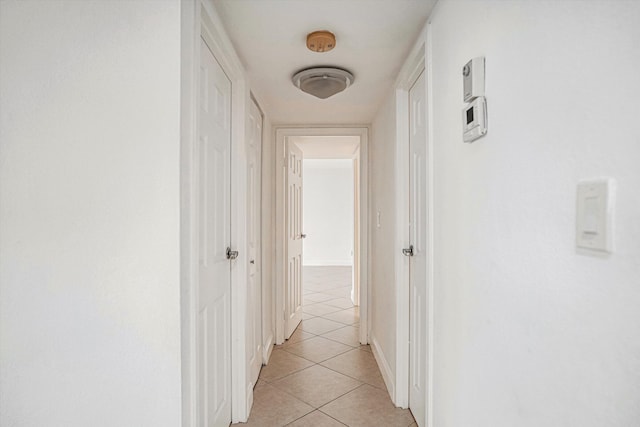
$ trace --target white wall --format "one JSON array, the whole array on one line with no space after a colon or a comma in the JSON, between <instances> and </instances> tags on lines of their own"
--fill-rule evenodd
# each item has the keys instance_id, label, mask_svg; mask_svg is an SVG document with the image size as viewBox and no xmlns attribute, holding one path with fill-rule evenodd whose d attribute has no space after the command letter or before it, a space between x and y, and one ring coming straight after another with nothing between
<instances>
[{"instance_id":1,"label":"white wall","mask_svg":"<svg viewBox=\"0 0 640 427\"><path fill-rule=\"evenodd\" d=\"M307 236L304 241L303 254L303 265L352 265L354 204L353 173L353 159L303 159L303 231Z\"/></svg>"},{"instance_id":2,"label":"white wall","mask_svg":"<svg viewBox=\"0 0 640 427\"><path fill-rule=\"evenodd\" d=\"M112 426L116 425L177 426L180 422L179 211L180 2L135 1L125 2L89 1L1 1L0 10L0 424L4 426Z\"/></svg>"},{"instance_id":3,"label":"white wall","mask_svg":"<svg viewBox=\"0 0 640 427\"><path fill-rule=\"evenodd\" d=\"M370 146L370 158L369 162L370 172L370 249L371 256L370 269L371 328L370 336L372 344L380 352L376 355L382 357L390 370L384 381L393 381L395 376L396 350L395 257L396 259L395 234L396 208L395 171L396 105L394 92L390 92L377 114L372 124L372 136ZM378 227L378 212L380 212L380 219ZM393 384L390 389L393 395ZM384 362L380 361L382 366L384 369Z\"/></svg>"},{"instance_id":4,"label":"white wall","mask_svg":"<svg viewBox=\"0 0 640 427\"><path fill-rule=\"evenodd\" d=\"M434 426L632 426L640 421L640 197L640 139L637 126L640 58L640 2L614 1L526 2L528 1L441 1L432 17L433 132L435 171L435 287ZM614 177L618 185L615 219L615 252L604 259L575 253L576 186L579 180L602 176ZM461 134L462 81L460 71L467 59L485 54L489 134L472 144L463 144Z\"/></svg>"}]
</instances>

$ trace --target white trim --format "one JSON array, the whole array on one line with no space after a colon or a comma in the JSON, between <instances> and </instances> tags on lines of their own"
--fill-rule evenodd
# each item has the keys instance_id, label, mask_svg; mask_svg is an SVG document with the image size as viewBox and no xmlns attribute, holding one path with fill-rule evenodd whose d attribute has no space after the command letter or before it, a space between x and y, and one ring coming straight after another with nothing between
<instances>
[{"instance_id":1,"label":"white trim","mask_svg":"<svg viewBox=\"0 0 640 427\"><path fill-rule=\"evenodd\" d=\"M435 424L433 412L434 406L433 400L434 366L434 346L435 292L435 205L435 150L433 125L434 121L433 79L432 26L430 20L426 27L425 36L427 93L427 121L428 179L427 187L428 193L428 214L429 222L427 232L427 258L428 274L427 279L428 311L427 326L428 350L426 371L427 377L426 427L431 427Z\"/></svg>"},{"instance_id":2,"label":"white trim","mask_svg":"<svg viewBox=\"0 0 640 427\"><path fill-rule=\"evenodd\" d=\"M275 337L272 331L267 337L264 341L263 348L263 365L267 365L271 356L275 343L274 339Z\"/></svg>"},{"instance_id":3,"label":"white trim","mask_svg":"<svg viewBox=\"0 0 640 427\"><path fill-rule=\"evenodd\" d=\"M262 112L263 127L262 132L261 167L261 252L260 256L261 268L262 298L262 328L263 350L263 365L267 364L275 344L275 315L273 307L275 299L273 257L275 250L275 244L273 234L275 226L273 211L274 181L273 164L273 143L271 122L268 116L261 108L260 102L256 94L252 93L252 97Z\"/></svg>"},{"instance_id":4,"label":"white trim","mask_svg":"<svg viewBox=\"0 0 640 427\"><path fill-rule=\"evenodd\" d=\"M326 260L320 259L322 260L312 260L303 262L303 266L352 266L353 263L351 259L347 260Z\"/></svg>"},{"instance_id":5,"label":"white trim","mask_svg":"<svg viewBox=\"0 0 640 427\"><path fill-rule=\"evenodd\" d=\"M287 138L294 136L360 136L360 159L361 163L360 176L360 215L360 315L360 342L365 345L368 341L369 329L369 315L368 288L369 266L368 261L369 245L368 214L369 210L368 201L368 144L369 126L290 126L282 125L274 127L274 136L275 148L274 163L276 179L275 234L276 247L275 254L275 275L276 295L274 306L276 314L276 343L281 344L284 340L284 283L285 261L284 222L285 218L284 207L285 147Z\"/></svg>"},{"instance_id":6,"label":"white trim","mask_svg":"<svg viewBox=\"0 0 640 427\"><path fill-rule=\"evenodd\" d=\"M372 351L375 359L377 363L390 396L394 396L396 394L395 390L396 388L394 382L394 376L391 369L389 364L384 356L384 354L380 347L380 345L375 336L373 332L370 337ZM406 404L403 408L407 408ZM399 406L395 401L394 403Z\"/></svg>"},{"instance_id":7,"label":"white trim","mask_svg":"<svg viewBox=\"0 0 640 427\"><path fill-rule=\"evenodd\" d=\"M196 182L195 171L195 152L197 133L197 90L198 82L197 73L199 69L200 9L198 0L181 2L181 108L180 119L181 123L180 164L181 171L180 198L181 231L180 236L180 256L181 274L180 278L181 310L181 377L182 427L195 427L197 420L196 336L197 288L198 279L197 256L197 200L196 187L192 184Z\"/></svg>"},{"instance_id":8,"label":"white trim","mask_svg":"<svg viewBox=\"0 0 640 427\"><path fill-rule=\"evenodd\" d=\"M397 89L395 94L396 98L396 157L395 162L396 180L396 230L395 234L397 250L395 254L396 312L396 393L393 399L396 405L404 408L408 407L409 401L409 296L409 259L401 253L401 249L409 246L409 178L407 170L409 155L409 128L404 124L404 120L409 121L409 111L408 107L409 101L408 90Z\"/></svg>"}]
</instances>

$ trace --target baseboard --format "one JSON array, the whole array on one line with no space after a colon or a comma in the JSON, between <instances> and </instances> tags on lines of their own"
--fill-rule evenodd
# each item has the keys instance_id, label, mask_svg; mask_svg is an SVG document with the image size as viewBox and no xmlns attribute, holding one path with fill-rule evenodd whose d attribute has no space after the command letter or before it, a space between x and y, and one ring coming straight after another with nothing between
<instances>
[{"instance_id":1,"label":"baseboard","mask_svg":"<svg viewBox=\"0 0 640 427\"><path fill-rule=\"evenodd\" d=\"M246 410L247 420L245 420L245 422L247 421L252 408L254 397L254 389L255 385L251 381L247 386L246 394L247 396L247 406Z\"/></svg>"},{"instance_id":2,"label":"baseboard","mask_svg":"<svg viewBox=\"0 0 640 427\"><path fill-rule=\"evenodd\" d=\"M386 386L390 395L391 399L395 406L395 385L394 376L387 361L373 332L371 332L370 337L370 344L373 351L373 354L381 373Z\"/></svg>"},{"instance_id":3,"label":"baseboard","mask_svg":"<svg viewBox=\"0 0 640 427\"><path fill-rule=\"evenodd\" d=\"M263 365L269 364L268 363L274 347L274 335L272 331L270 334L263 345Z\"/></svg>"},{"instance_id":4,"label":"baseboard","mask_svg":"<svg viewBox=\"0 0 640 427\"><path fill-rule=\"evenodd\" d=\"M350 258L349 260L303 260L303 266L352 266L353 262Z\"/></svg>"}]
</instances>

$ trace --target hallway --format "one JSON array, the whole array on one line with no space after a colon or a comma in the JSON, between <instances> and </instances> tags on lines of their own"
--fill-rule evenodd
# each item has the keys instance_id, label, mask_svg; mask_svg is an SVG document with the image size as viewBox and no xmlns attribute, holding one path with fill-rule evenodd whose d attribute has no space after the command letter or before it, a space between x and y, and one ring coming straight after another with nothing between
<instances>
[{"instance_id":1,"label":"hallway","mask_svg":"<svg viewBox=\"0 0 640 427\"><path fill-rule=\"evenodd\" d=\"M396 408L391 401L370 347L358 344L359 310L351 305L351 267L305 267L303 276L304 284L304 294L303 321L288 341L274 349L268 366L263 367L254 392L254 403L247 426L413 426L414 420L409 410Z\"/></svg>"}]
</instances>

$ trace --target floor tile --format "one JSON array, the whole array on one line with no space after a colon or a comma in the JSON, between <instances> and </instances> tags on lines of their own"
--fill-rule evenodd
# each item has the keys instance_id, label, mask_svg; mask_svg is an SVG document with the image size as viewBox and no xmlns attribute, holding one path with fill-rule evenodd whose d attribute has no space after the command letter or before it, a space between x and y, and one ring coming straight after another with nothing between
<instances>
[{"instance_id":1,"label":"floor tile","mask_svg":"<svg viewBox=\"0 0 640 427\"><path fill-rule=\"evenodd\" d=\"M333 313L337 312L341 310L341 308L334 306L328 305L321 303L315 303L311 305L304 305L302 309L304 313L306 313L317 316L321 316L326 314Z\"/></svg>"},{"instance_id":2,"label":"floor tile","mask_svg":"<svg viewBox=\"0 0 640 427\"><path fill-rule=\"evenodd\" d=\"M409 409L404 409L396 408L391 401L387 392L366 384L335 400L320 408L320 410L330 416L351 427L371 427L378 426L382 427L395 426L408 426L414 421Z\"/></svg>"},{"instance_id":3,"label":"floor tile","mask_svg":"<svg viewBox=\"0 0 640 427\"><path fill-rule=\"evenodd\" d=\"M370 345L366 344L368 345L362 345L358 348L361 350L366 351L372 353L372 349L371 349Z\"/></svg>"},{"instance_id":4,"label":"floor tile","mask_svg":"<svg viewBox=\"0 0 640 427\"><path fill-rule=\"evenodd\" d=\"M328 300L323 303L327 305L338 307L344 309L351 308L354 306L352 302L349 298L335 298L337 299Z\"/></svg>"},{"instance_id":5,"label":"floor tile","mask_svg":"<svg viewBox=\"0 0 640 427\"><path fill-rule=\"evenodd\" d=\"M310 367L270 384L294 396L298 399L316 408L325 404L360 386L362 383L354 379L318 365Z\"/></svg>"},{"instance_id":6,"label":"floor tile","mask_svg":"<svg viewBox=\"0 0 640 427\"><path fill-rule=\"evenodd\" d=\"M334 298L338 297L345 298L350 298L351 296L351 286L347 286L349 287L342 287L331 289L322 292L334 296Z\"/></svg>"},{"instance_id":7,"label":"floor tile","mask_svg":"<svg viewBox=\"0 0 640 427\"><path fill-rule=\"evenodd\" d=\"M321 412L317 410L310 413L288 425L288 427L343 427L344 425L336 420Z\"/></svg>"},{"instance_id":8,"label":"floor tile","mask_svg":"<svg viewBox=\"0 0 640 427\"><path fill-rule=\"evenodd\" d=\"M267 382L271 382L313 365L313 362L281 349L273 350L268 365L262 367L259 378Z\"/></svg>"},{"instance_id":9,"label":"floor tile","mask_svg":"<svg viewBox=\"0 0 640 427\"><path fill-rule=\"evenodd\" d=\"M324 293L310 293L312 294L305 295L303 298L303 304L309 303L326 301L334 298L336 297L332 295L328 295Z\"/></svg>"},{"instance_id":10,"label":"floor tile","mask_svg":"<svg viewBox=\"0 0 640 427\"><path fill-rule=\"evenodd\" d=\"M254 401L248 422L245 424L232 424L235 426L283 426L299 418L312 411L313 407L297 399L291 395L269 384L265 383L257 386L254 390Z\"/></svg>"},{"instance_id":11,"label":"floor tile","mask_svg":"<svg viewBox=\"0 0 640 427\"><path fill-rule=\"evenodd\" d=\"M357 314L355 308L346 309L335 312L320 315L321 317L348 325L352 325L359 322L359 314Z\"/></svg>"},{"instance_id":12,"label":"floor tile","mask_svg":"<svg viewBox=\"0 0 640 427\"><path fill-rule=\"evenodd\" d=\"M374 357L372 353L356 349L354 350L344 353L321 363L322 365L331 369L349 376L376 387L382 389L386 392L386 386L380 372Z\"/></svg>"},{"instance_id":13,"label":"floor tile","mask_svg":"<svg viewBox=\"0 0 640 427\"><path fill-rule=\"evenodd\" d=\"M408 426L414 421L409 411L397 410L392 404L369 345L360 345L357 341L359 333L359 307L351 307L351 267L305 267L304 274L303 320L291 337L281 345L275 346L269 364L262 369L254 394L254 404L247 426L279 427L286 425L296 427L312 426L316 427L361 426Z\"/></svg>"},{"instance_id":14,"label":"floor tile","mask_svg":"<svg viewBox=\"0 0 640 427\"><path fill-rule=\"evenodd\" d=\"M299 328L306 332L318 335L337 329L344 327L344 324L319 317L318 317L306 320L303 320Z\"/></svg>"},{"instance_id":15,"label":"floor tile","mask_svg":"<svg viewBox=\"0 0 640 427\"><path fill-rule=\"evenodd\" d=\"M351 326L346 326L346 327L335 330L321 335L322 337L330 339L341 343L347 345L354 347L360 347L359 338L359 328L355 328Z\"/></svg>"},{"instance_id":16,"label":"floor tile","mask_svg":"<svg viewBox=\"0 0 640 427\"><path fill-rule=\"evenodd\" d=\"M317 336L288 346L285 350L286 351L316 363L324 361L352 349L352 347L324 338Z\"/></svg>"},{"instance_id":17,"label":"floor tile","mask_svg":"<svg viewBox=\"0 0 640 427\"><path fill-rule=\"evenodd\" d=\"M274 349L286 349L290 346L304 340L315 337L317 335L303 331L299 326L293 333L290 338L280 345L276 345Z\"/></svg>"}]
</instances>

